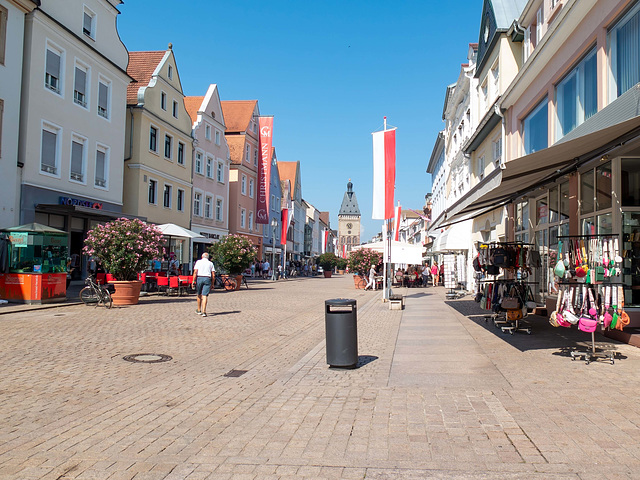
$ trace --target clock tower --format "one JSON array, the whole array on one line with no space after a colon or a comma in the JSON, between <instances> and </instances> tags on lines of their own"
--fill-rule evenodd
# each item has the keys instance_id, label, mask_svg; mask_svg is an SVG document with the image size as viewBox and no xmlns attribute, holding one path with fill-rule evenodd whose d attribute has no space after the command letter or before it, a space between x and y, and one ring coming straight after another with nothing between
<instances>
[{"instance_id":1,"label":"clock tower","mask_svg":"<svg viewBox=\"0 0 640 480\"><path fill-rule=\"evenodd\" d=\"M351 252L352 247L360 244L360 222L361 216L356 196L353 190L353 185L349 179L347 187L338 216L338 255L341 256L344 251L348 257L348 252Z\"/></svg>"}]
</instances>

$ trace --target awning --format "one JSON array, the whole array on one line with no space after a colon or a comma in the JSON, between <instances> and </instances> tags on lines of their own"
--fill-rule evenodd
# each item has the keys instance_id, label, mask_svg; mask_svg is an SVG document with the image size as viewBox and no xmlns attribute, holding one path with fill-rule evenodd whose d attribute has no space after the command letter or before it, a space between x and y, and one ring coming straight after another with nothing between
<instances>
[{"instance_id":1,"label":"awning","mask_svg":"<svg viewBox=\"0 0 640 480\"><path fill-rule=\"evenodd\" d=\"M422 262L422 256L424 248L421 244L411 244L404 242L392 241L391 250L391 263L413 265L420 265ZM386 247L386 242L382 241L355 246L352 250L369 249L383 253L385 262L387 258Z\"/></svg>"},{"instance_id":2,"label":"awning","mask_svg":"<svg viewBox=\"0 0 640 480\"><path fill-rule=\"evenodd\" d=\"M488 211L500 207L525 194L552 182L561 177L578 169L581 165L610 153L628 141L640 135L640 115L622 122L590 133L586 135L561 142L543 150L506 162L504 169L496 169L477 187L450 208L439 226L450 225L480 214L480 210Z\"/></svg>"},{"instance_id":3,"label":"awning","mask_svg":"<svg viewBox=\"0 0 640 480\"><path fill-rule=\"evenodd\" d=\"M453 224L437 235L431 247L431 253L439 253L468 250L471 249L472 221L469 221Z\"/></svg>"}]
</instances>

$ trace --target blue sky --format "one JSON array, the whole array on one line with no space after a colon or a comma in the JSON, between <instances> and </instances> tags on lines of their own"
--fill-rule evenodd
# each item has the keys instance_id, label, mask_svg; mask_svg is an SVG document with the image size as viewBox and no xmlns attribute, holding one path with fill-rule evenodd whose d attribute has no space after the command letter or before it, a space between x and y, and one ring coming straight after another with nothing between
<instances>
[{"instance_id":1,"label":"blue sky","mask_svg":"<svg viewBox=\"0 0 640 480\"><path fill-rule=\"evenodd\" d=\"M305 1L192 0L188 2L125 0L118 18L119 33L129 51L163 50L172 42L185 95L204 95L210 83L217 83L222 100L258 100L261 114L274 116L274 144L280 161L301 161L303 198L322 211L330 211L332 227L337 228L337 216L348 180L352 181L362 215L362 241L367 240L380 231L382 221L371 219L372 197L372 132L381 129L384 115L397 129L396 200L405 208L420 209L431 186L431 177L425 172L437 133L443 128L442 111L446 85L456 82L461 64L466 62L468 43L477 42L483 0L447 2L425 0L365 1L356 0Z\"/></svg>"}]
</instances>

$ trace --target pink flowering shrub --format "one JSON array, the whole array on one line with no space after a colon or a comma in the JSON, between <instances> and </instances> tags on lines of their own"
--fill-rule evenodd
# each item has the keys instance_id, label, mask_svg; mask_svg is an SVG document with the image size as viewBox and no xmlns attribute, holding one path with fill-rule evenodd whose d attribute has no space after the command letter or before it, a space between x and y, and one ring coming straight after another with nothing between
<instances>
[{"instance_id":1,"label":"pink flowering shrub","mask_svg":"<svg viewBox=\"0 0 640 480\"><path fill-rule=\"evenodd\" d=\"M231 234L224 237L223 239L209 247L208 251L211 257L211 261L215 264L216 268L220 268L225 272L232 275L238 275L248 268L256 257L257 251L251 242L246 237L239 235Z\"/></svg>"},{"instance_id":2,"label":"pink flowering shrub","mask_svg":"<svg viewBox=\"0 0 640 480\"><path fill-rule=\"evenodd\" d=\"M362 249L351 251L347 260L347 264L350 272L361 275L368 275L371 265L375 265L377 267L382 264L383 254L379 252L370 249L362 248Z\"/></svg>"},{"instance_id":3,"label":"pink flowering shrub","mask_svg":"<svg viewBox=\"0 0 640 480\"><path fill-rule=\"evenodd\" d=\"M88 232L83 250L84 254L94 256L102 265L106 271L114 275L117 280L124 281L137 280L137 274L145 270L149 262L161 255L162 233L154 226L137 219L120 218L106 224L97 226Z\"/></svg>"}]
</instances>

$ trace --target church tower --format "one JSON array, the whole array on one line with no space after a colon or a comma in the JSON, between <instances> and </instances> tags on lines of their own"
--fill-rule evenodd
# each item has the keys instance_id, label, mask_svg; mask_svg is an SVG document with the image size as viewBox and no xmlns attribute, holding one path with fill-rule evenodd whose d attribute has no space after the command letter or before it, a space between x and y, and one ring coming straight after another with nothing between
<instances>
[{"instance_id":1,"label":"church tower","mask_svg":"<svg viewBox=\"0 0 640 480\"><path fill-rule=\"evenodd\" d=\"M353 185L349 179L347 187L338 216L338 253L340 257L344 251L348 257L348 252L351 252L352 247L360 244L360 240L361 216L356 196L353 190Z\"/></svg>"}]
</instances>

